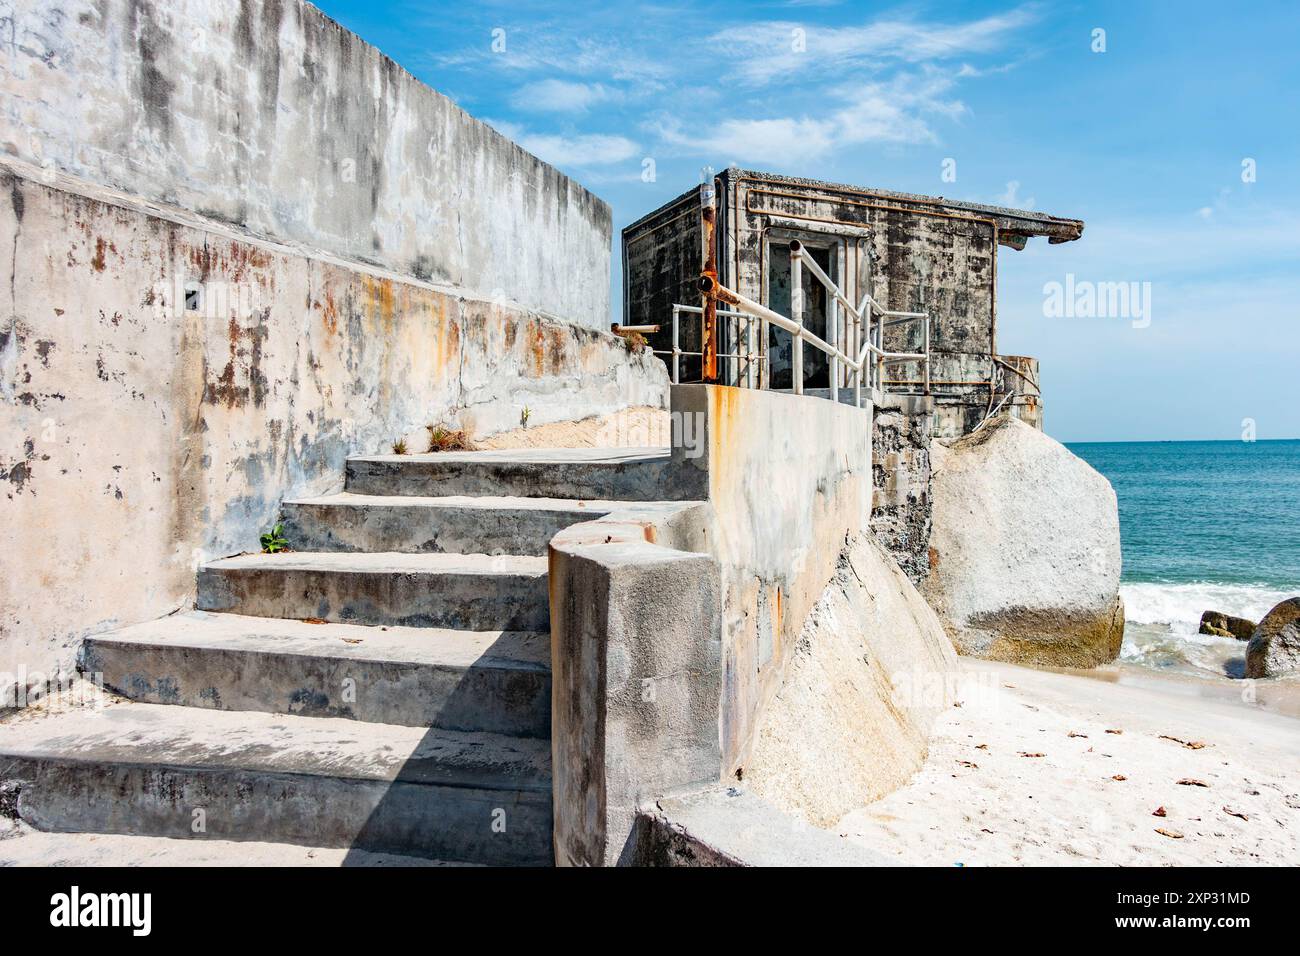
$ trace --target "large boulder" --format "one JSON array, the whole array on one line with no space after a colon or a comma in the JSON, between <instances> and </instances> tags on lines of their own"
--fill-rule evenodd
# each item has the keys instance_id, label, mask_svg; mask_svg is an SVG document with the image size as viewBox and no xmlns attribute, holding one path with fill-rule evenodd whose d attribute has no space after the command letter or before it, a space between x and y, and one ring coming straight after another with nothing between
<instances>
[{"instance_id":1,"label":"large boulder","mask_svg":"<svg viewBox=\"0 0 1300 956\"><path fill-rule=\"evenodd\" d=\"M1274 607L1259 623L1249 641L1246 652L1246 677L1251 678L1268 678L1300 673L1300 597L1286 600Z\"/></svg>"},{"instance_id":2,"label":"large boulder","mask_svg":"<svg viewBox=\"0 0 1300 956\"><path fill-rule=\"evenodd\" d=\"M975 432L945 446L937 443L933 449L932 528L929 550L930 572L921 589L937 612L960 653L989 659L1041 665L1089 667L1115 659L1119 651L1124 627L1123 605L1118 592L1122 564L1116 493L1105 478L1055 440L1011 417L999 417Z\"/></svg>"},{"instance_id":3,"label":"large boulder","mask_svg":"<svg viewBox=\"0 0 1300 956\"><path fill-rule=\"evenodd\" d=\"M904 785L926 758L931 724L957 691L957 659L940 621L895 561L872 536L851 535L832 578L806 620L786 668L781 685L762 713L751 754L743 767L743 785L783 811L819 826L833 826L842 816Z\"/></svg>"}]
</instances>

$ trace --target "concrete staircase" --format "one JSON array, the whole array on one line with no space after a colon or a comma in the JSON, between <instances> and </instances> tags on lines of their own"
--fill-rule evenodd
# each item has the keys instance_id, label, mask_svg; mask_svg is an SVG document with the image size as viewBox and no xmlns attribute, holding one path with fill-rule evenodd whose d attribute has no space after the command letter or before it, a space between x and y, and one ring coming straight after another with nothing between
<instances>
[{"instance_id":1,"label":"concrete staircase","mask_svg":"<svg viewBox=\"0 0 1300 956\"><path fill-rule=\"evenodd\" d=\"M575 449L360 458L349 460L342 494L284 503L285 534L294 552L280 555L249 554L212 562L199 570L197 610L86 639L81 668L128 701L0 723L0 782L23 820L40 830L294 844L469 863L544 865L553 862L550 762L551 695L546 543L561 528L609 513L617 501L654 499L667 451Z\"/></svg>"}]
</instances>

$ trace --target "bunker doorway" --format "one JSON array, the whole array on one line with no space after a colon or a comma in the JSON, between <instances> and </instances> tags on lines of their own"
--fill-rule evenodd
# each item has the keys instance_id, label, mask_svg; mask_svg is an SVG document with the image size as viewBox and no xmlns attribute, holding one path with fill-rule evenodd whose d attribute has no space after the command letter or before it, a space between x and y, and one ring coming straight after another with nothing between
<instances>
[{"instance_id":1,"label":"bunker doorway","mask_svg":"<svg viewBox=\"0 0 1300 956\"><path fill-rule=\"evenodd\" d=\"M765 305L781 315L791 316L791 287L790 240L796 237L833 282L840 284L841 241L824 235L773 230L768 236L765 249L766 270ZM770 366L770 387L777 389L793 389L792 364L793 337L785 330L769 327L768 353ZM805 327L823 340L827 338L828 293L821 283L811 279L805 269L803 285L803 316ZM804 388L829 388L829 357L818 349L804 348Z\"/></svg>"}]
</instances>

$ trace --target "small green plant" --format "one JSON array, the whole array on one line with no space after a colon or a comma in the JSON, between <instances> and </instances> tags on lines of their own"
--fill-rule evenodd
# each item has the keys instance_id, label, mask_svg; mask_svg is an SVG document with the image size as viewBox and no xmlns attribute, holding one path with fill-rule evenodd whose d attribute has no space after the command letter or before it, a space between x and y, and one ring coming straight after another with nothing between
<instances>
[{"instance_id":1,"label":"small green plant","mask_svg":"<svg viewBox=\"0 0 1300 956\"><path fill-rule=\"evenodd\" d=\"M647 338L642 333L634 331L620 331L616 333L624 340L629 350L635 354L639 354L649 347L649 343Z\"/></svg>"},{"instance_id":2,"label":"small green plant","mask_svg":"<svg viewBox=\"0 0 1300 956\"><path fill-rule=\"evenodd\" d=\"M392 444L392 452L397 455L406 455L408 451L407 443L404 438L400 438Z\"/></svg>"},{"instance_id":3,"label":"small green plant","mask_svg":"<svg viewBox=\"0 0 1300 956\"><path fill-rule=\"evenodd\" d=\"M473 446L464 430L454 430L442 425L429 425L430 441L429 452L464 451L473 450Z\"/></svg>"},{"instance_id":4,"label":"small green plant","mask_svg":"<svg viewBox=\"0 0 1300 956\"><path fill-rule=\"evenodd\" d=\"M277 523L269 532L260 535L260 541L263 553L274 554L288 550L288 543L283 534L283 523Z\"/></svg>"},{"instance_id":5,"label":"small green plant","mask_svg":"<svg viewBox=\"0 0 1300 956\"><path fill-rule=\"evenodd\" d=\"M529 420L531 416L531 410L529 406L523 406L521 413L521 427L527 428Z\"/></svg>"}]
</instances>

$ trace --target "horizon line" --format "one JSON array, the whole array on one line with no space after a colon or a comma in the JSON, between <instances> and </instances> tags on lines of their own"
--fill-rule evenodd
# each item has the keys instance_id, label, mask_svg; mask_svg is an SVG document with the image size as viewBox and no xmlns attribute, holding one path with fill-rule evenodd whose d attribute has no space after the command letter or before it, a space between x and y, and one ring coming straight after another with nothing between
<instances>
[{"instance_id":1,"label":"horizon line","mask_svg":"<svg viewBox=\"0 0 1300 956\"><path fill-rule=\"evenodd\" d=\"M1269 442L1289 442L1300 441L1300 437L1292 437L1290 438L1256 439L1249 442L1242 439L1214 439L1210 438L1194 439L1105 439L1076 440L1056 439L1063 444L1097 444L1150 443L1187 443L1200 442L1254 444Z\"/></svg>"}]
</instances>

